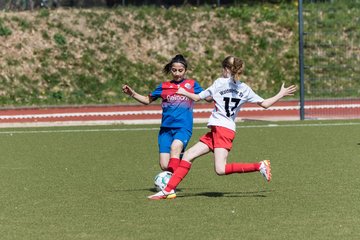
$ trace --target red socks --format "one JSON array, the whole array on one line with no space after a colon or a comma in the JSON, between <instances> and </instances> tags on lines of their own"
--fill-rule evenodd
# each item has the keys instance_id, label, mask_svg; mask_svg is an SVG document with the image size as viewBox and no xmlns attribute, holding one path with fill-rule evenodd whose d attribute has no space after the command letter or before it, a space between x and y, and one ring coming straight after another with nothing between
<instances>
[{"instance_id":1,"label":"red socks","mask_svg":"<svg viewBox=\"0 0 360 240\"><path fill-rule=\"evenodd\" d=\"M250 172L259 171L260 165L260 163L231 163L225 165L225 173L226 175L234 173L243 173Z\"/></svg>"},{"instance_id":2,"label":"red socks","mask_svg":"<svg viewBox=\"0 0 360 240\"><path fill-rule=\"evenodd\" d=\"M179 184L185 177L188 173L190 169L192 164L189 162L184 160L180 160L175 158L171 158L169 162L168 169L169 171L174 170L173 174L164 190L168 192L176 188ZM226 175L234 173L243 173L250 172L259 171L260 165L260 163L231 163L225 165L225 173ZM177 159L180 162L176 168L176 165Z\"/></svg>"},{"instance_id":3,"label":"red socks","mask_svg":"<svg viewBox=\"0 0 360 240\"><path fill-rule=\"evenodd\" d=\"M165 189L165 191L169 192L177 187L178 185L188 173L191 167L191 163L183 160L181 160L179 165L178 167L170 179Z\"/></svg>"},{"instance_id":4,"label":"red socks","mask_svg":"<svg viewBox=\"0 0 360 240\"><path fill-rule=\"evenodd\" d=\"M168 165L167 170L173 173L175 172L175 171L178 167L180 163L180 159L178 158L170 158Z\"/></svg>"}]
</instances>

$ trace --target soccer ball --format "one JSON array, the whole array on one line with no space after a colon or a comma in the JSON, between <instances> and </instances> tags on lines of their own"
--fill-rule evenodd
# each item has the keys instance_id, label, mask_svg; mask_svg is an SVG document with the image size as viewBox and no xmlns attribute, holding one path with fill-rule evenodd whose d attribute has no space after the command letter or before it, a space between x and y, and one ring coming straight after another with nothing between
<instances>
[{"instance_id":1,"label":"soccer ball","mask_svg":"<svg viewBox=\"0 0 360 240\"><path fill-rule=\"evenodd\" d=\"M160 191L164 189L169 181L172 175L172 173L168 171L163 171L156 175L154 179L154 184L156 188L157 191Z\"/></svg>"}]
</instances>

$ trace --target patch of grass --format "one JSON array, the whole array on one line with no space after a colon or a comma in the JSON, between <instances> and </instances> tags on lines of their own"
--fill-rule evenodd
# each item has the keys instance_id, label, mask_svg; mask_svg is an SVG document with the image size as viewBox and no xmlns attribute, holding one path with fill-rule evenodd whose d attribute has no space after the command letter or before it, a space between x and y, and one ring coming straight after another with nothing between
<instances>
[{"instance_id":1,"label":"patch of grass","mask_svg":"<svg viewBox=\"0 0 360 240\"><path fill-rule=\"evenodd\" d=\"M40 18L48 18L50 15L50 10L47 8L42 8L38 11L38 15L36 15Z\"/></svg>"},{"instance_id":2,"label":"patch of grass","mask_svg":"<svg viewBox=\"0 0 360 240\"><path fill-rule=\"evenodd\" d=\"M61 46L66 45L67 42L65 36L60 33L55 33L53 37L54 40L57 45Z\"/></svg>"},{"instance_id":3,"label":"patch of grass","mask_svg":"<svg viewBox=\"0 0 360 240\"><path fill-rule=\"evenodd\" d=\"M56 86L58 86L61 81L61 75L58 73L50 74L44 73L42 76L42 78L46 83L50 89Z\"/></svg>"},{"instance_id":4,"label":"patch of grass","mask_svg":"<svg viewBox=\"0 0 360 240\"><path fill-rule=\"evenodd\" d=\"M264 50L264 51L268 49L268 39L265 37L259 37L257 40L257 47L262 50Z\"/></svg>"},{"instance_id":5,"label":"patch of grass","mask_svg":"<svg viewBox=\"0 0 360 240\"><path fill-rule=\"evenodd\" d=\"M13 21L17 22L19 27L20 27L22 31L33 29L33 26L31 22L26 19L15 16L14 16L10 19Z\"/></svg>"},{"instance_id":6,"label":"patch of grass","mask_svg":"<svg viewBox=\"0 0 360 240\"><path fill-rule=\"evenodd\" d=\"M15 48L19 50L21 50L23 48L23 44L21 43L17 43L19 44L16 44Z\"/></svg>"},{"instance_id":7,"label":"patch of grass","mask_svg":"<svg viewBox=\"0 0 360 240\"><path fill-rule=\"evenodd\" d=\"M98 78L90 75L84 74L79 74L75 76L75 80L74 82L78 88L82 93L84 96L91 95L95 97L97 97L101 96L102 92L98 90L101 89L103 89L102 85Z\"/></svg>"},{"instance_id":8,"label":"patch of grass","mask_svg":"<svg viewBox=\"0 0 360 240\"><path fill-rule=\"evenodd\" d=\"M41 32L42 38L46 40L50 40L50 37L47 30L42 30Z\"/></svg>"},{"instance_id":9,"label":"patch of grass","mask_svg":"<svg viewBox=\"0 0 360 240\"><path fill-rule=\"evenodd\" d=\"M212 30L213 35L217 36L218 39L222 39L223 40L228 39L230 38L229 33L229 29L227 28L222 27L221 25L217 25L217 26L212 27L211 32Z\"/></svg>"},{"instance_id":10,"label":"patch of grass","mask_svg":"<svg viewBox=\"0 0 360 240\"><path fill-rule=\"evenodd\" d=\"M131 27L128 23L124 22L117 22L117 25L125 32L129 32L129 31Z\"/></svg>"},{"instance_id":11,"label":"patch of grass","mask_svg":"<svg viewBox=\"0 0 360 240\"><path fill-rule=\"evenodd\" d=\"M247 7L247 5L243 5L242 7L236 7L222 8L218 8L216 11L217 16L221 18L227 19L231 18L235 18L239 21L240 20L244 23L250 22L253 14L252 9Z\"/></svg>"},{"instance_id":12,"label":"patch of grass","mask_svg":"<svg viewBox=\"0 0 360 240\"><path fill-rule=\"evenodd\" d=\"M59 49L61 49L60 54L56 56L55 57L56 60L60 60L66 62L72 60L74 57L72 53L71 52L68 47L64 46L63 46Z\"/></svg>"},{"instance_id":13,"label":"patch of grass","mask_svg":"<svg viewBox=\"0 0 360 240\"><path fill-rule=\"evenodd\" d=\"M17 59L11 58L7 58L6 61L7 65L12 66L19 66L20 65L20 61Z\"/></svg>"},{"instance_id":14,"label":"patch of grass","mask_svg":"<svg viewBox=\"0 0 360 240\"><path fill-rule=\"evenodd\" d=\"M7 37L5 36L10 36L12 33L11 29L4 25L3 19L0 18L0 36Z\"/></svg>"},{"instance_id":15,"label":"patch of grass","mask_svg":"<svg viewBox=\"0 0 360 240\"><path fill-rule=\"evenodd\" d=\"M35 50L33 53L38 59L41 65L45 68L49 66L51 62L51 58L50 55L51 55L53 51L52 48L44 48L46 49L39 50Z\"/></svg>"},{"instance_id":16,"label":"patch of grass","mask_svg":"<svg viewBox=\"0 0 360 240\"><path fill-rule=\"evenodd\" d=\"M87 21L87 26L92 29L97 29L103 27L108 20L111 15L111 13L107 11L108 12L99 13L95 11L93 11L83 10L79 12L79 15L85 17Z\"/></svg>"},{"instance_id":17,"label":"patch of grass","mask_svg":"<svg viewBox=\"0 0 360 240\"><path fill-rule=\"evenodd\" d=\"M90 70L94 69L94 68L96 65L96 59L94 57L94 50L88 48L88 49L85 50L82 56L82 66L86 67L85 68L85 69Z\"/></svg>"},{"instance_id":18,"label":"patch of grass","mask_svg":"<svg viewBox=\"0 0 360 240\"><path fill-rule=\"evenodd\" d=\"M65 26L63 23L59 22L57 23L56 23L54 27L55 27L60 30L64 33L71 36L75 38L79 38L79 37L83 36L83 34L70 28L70 27Z\"/></svg>"}]
</instances>

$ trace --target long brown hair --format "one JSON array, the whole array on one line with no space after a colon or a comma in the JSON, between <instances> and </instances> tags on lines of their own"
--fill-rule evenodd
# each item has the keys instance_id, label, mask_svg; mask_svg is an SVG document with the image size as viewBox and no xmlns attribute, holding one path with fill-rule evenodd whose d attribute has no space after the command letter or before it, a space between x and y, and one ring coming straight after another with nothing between
<instances>
[{"instance_id":1,"label":"long brown hair","mask_svg":"<svg viewBox=\"0 0 360 240\"><path fill-rule=\"evenodd\" d=\"M233 56L229 56L225 58L222 63L222 67L227 69L230 70L231 74L235 80L239 80L241 76L244 71L245 67L245 63L239 58Z\"/></svg>"}]
</instances>

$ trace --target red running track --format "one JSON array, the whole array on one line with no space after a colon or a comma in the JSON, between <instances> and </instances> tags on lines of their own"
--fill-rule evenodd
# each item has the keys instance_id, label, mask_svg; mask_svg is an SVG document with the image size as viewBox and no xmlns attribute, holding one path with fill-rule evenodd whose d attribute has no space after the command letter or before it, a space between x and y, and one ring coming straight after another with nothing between
<instances>
[{"instance_id":1,"label":"red running track","mask_svg":"<svg viewBox=\"0 0 360 240\"><path fill-rule=\"evenodd\" d=\"M76 106L58 107L36 108L24 108L0 109L0 127L50 126L80 125L109 124L135 124L160 123L161 117L161 107L159 104L147 105L126 105L104 106ZM305 105L305 115L306 119L351 119L360 118L360 100L355 100L331 100L307 101ZM277 103L269 109L264 109L254 104L245 104L239 113L238 120L264 120L269 121L292 120L300 120L299 108L299 101L282 101ZM194 110L194 122L206 122L212 111L214 103L196 103Z\"/></svg>"}]
</instances>

